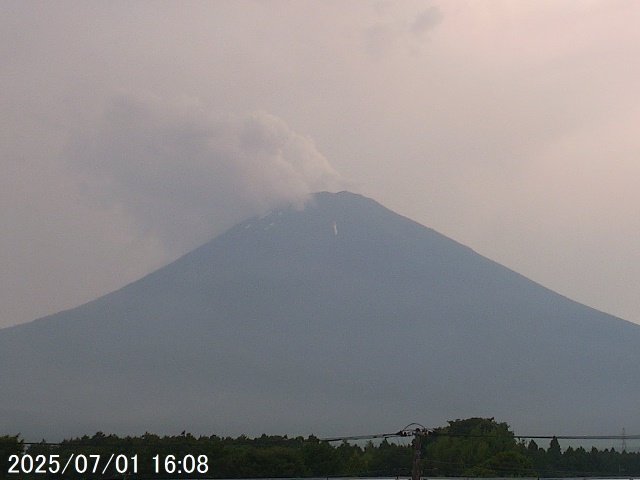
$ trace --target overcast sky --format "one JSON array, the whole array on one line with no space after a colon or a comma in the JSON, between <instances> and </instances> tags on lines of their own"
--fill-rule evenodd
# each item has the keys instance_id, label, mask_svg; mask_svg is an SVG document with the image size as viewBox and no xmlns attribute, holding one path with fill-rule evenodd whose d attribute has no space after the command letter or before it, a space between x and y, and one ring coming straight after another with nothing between
<instances>
[{"instance_id":1,"label":"overcast sky","mask_svg":"<svg viewBox=\"0 0 640 480\"><path fill-rule=\"evenodd\" d=\"M154 1L17 1L0 2L0 270L0 326L13 325L78 305L128 283L180 256L245 218L289 202L300 204L311 191L348 189L373 198L384 205L442 233L568 297L640 324L640 1L459 1L264 1L168 2Z\"/></svg>"}]
</instances>

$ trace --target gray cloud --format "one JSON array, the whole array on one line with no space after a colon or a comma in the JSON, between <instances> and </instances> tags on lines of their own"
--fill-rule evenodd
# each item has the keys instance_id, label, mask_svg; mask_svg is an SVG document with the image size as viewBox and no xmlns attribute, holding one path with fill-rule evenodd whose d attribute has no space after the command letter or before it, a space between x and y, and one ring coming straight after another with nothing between
<instances>
[{"instance_id":1,"label":"gray cloud","mask_svg":"<svg viewBox=\"0 0 640 480\"><path fill-rule=\"evenodd\" d=\"M406 48L415 52L425 34L439 25L443 19L443 14L438 6L432 5L414 14L407 13L406 8L402 8L396 13L390 16L392 5L382 3L378 9L382 19L363 31L366 49L369 55L375 57L382 55L398 47Z\"/></svg>"},{"instance_id":2,"label":"gray cloud","mask_svg":"<svg viewBox=\"0 0 640 480\"><path fill-rule=\"evenodd\" d=\"M301 205L315 191L340 189L341 177L318 150L311 139L294 131L278 117L261 111L241 117L219 117L194 100L169 103L151 95L128 95L114 99L101 119L94 125L75 136L70 144L68 155L70 167L80 175L86 197L106 207L121 206L131 217L131 223L141 234L154 236L170 251L181 252L203 242L242 219L287 204Z\"/></svg>"},{"instance_id":3,"label":"gray cloud","mask_svg":"<svg viewBox=\"0 0 640 480\"><path fill-rule=\"evenodd\" d=\"M411 32L417 35L420 35L437 26L442 20L442 14L439 8L435 6L430 6L418 14L417 14L412 23L410 28Z\"/></svg>"}]
</instances>

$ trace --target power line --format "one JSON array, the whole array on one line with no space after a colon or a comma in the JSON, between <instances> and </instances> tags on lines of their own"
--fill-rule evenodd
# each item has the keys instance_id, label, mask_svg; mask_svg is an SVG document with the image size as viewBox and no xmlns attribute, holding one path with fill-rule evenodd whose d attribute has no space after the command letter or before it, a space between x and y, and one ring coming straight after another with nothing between
<instances>
[{"instance_id":1,"label":"power line","mask_svg":"<svg viewBox=\"0 0 640 480\"><path fill-rule=\"evenodd\" d=\"M623 435L550 435L514 435L514 438L523 439L551 439L555 438L559 440L563 439L568 440L618 440L633 439L635 440L640 439L640 435L627 435L621 434Z\"/></svg>"},{"instance_id":2,"label":"power line","mask_svg":"<svg viewBox=\"0 0 640 480\"><path fill-rule=\"evenodd\" d=\"M405 437L415 435L416 431L419 431L420 435L435 436L461 437L468 438L483 438L490 435L477 434L453 433L442 432L440 428L427 428L417 424L411 424L398 432L367 435L349 436L319 438L319 440L328 442L372 439L401 437ZM640 434L636 435L626 435L623 429L622 435L513 435L515 439L538 439L577 440L622 440L626 447L626 440L640 440ZM407 428L413 425L418 425L421 427L414 430Z\"/></svg>"}]
</instances>

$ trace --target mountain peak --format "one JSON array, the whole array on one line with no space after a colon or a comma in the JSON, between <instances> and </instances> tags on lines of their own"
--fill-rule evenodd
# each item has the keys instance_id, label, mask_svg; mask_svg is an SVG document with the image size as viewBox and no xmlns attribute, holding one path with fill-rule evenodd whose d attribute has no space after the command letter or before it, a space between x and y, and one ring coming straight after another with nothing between
<instances>
[{"instance_id":1,"label":"mountain peak","mask_svg":"<svg viewBox=\"0 0 640 480\"><path fill-rule=\"evenodd\" d=\"M87 304L28 324L0 331L0 384L13 386L0 392L0 421L9 429L35 439L87 434L98 430L119 433L187 431L228 435L270 433L335 435L391 429L417 418L424 424L441 424L449 419L477 416L505 418L514 428L533 433L589 433L609 430L611 424L640 428L636 417L640 327L573 302L445 237L358 194L320 192L301 210L286 208L247 220L163 268L119 290Z\"/></svg>"}]
</instances>

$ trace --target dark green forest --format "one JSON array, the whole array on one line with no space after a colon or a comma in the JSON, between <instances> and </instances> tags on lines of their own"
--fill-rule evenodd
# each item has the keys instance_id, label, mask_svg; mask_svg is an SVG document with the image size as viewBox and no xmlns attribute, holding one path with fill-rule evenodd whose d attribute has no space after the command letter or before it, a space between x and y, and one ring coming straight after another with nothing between
<instances>
[{"instance_id":1,"label":"dark green forest","mask_svg":"<svg viewBox=\"0 0 640 480\"><path fill-rule=\"evenodd\" d=\"M69 439L59 443L26 444L19 436L0 436L0 478L60 480L121 478L113 462L103 473L108 457L116 458L121 472L128 466L130 479L191 478L297 478L310 477L369 476L410 477L413 456L412 437L358 444L346 442L327 442L314 437L263 436L255 438L241 437L196 436L186 433L176 436L160 436L147 433L139 437L99 434ZM563 451L557 439L553 438L546 445L539 445L533 440L517 440L507 423L496 422L493 418L472 418L447 422L447 426L428 431L421 438L422 476L503 477L545 477L640 476L640 453L617 451L612 448L603 450L566 447ZM7 473L11 465L20 473ZM62 477L61 471L68 461L69 466Z\"/></svg>"}]
</instances>

